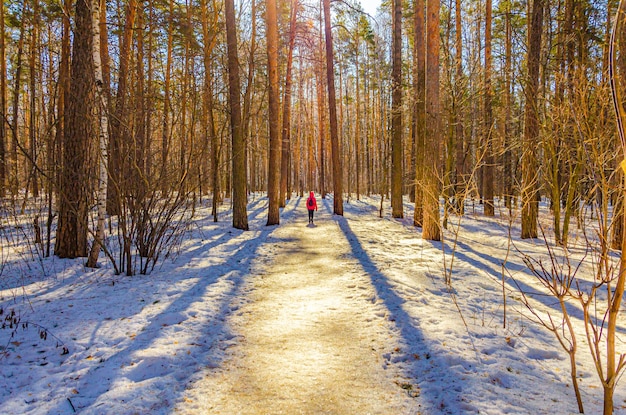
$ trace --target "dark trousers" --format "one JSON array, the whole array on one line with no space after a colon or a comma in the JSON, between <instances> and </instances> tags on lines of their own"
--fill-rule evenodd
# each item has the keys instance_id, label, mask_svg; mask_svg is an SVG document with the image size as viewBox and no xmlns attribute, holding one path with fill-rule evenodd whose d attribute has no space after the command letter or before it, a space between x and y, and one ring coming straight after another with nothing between
<instances>
[{"instance_id":1,"label":"dark trousers","mask_svg":"<svg viewBox=\"0 0 626 415\"><path fill-rule=\"evenodd\" d=\"M308 210L309 219L309 223L312 223L313 221L314 214L314 210Z\"/></svg>"}]
</instances>

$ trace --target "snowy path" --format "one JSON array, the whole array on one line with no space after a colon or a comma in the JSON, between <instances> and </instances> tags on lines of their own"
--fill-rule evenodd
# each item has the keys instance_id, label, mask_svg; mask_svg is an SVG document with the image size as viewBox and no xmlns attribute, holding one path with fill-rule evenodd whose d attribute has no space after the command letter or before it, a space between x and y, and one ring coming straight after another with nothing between
<instances>
[{"instance_id":1,"label":"snowy path","mask_svg":"<svg viewBox=\"0 0 626 415\"><path fill-rule=\"evenodd\" d=\"M240 336L241 341L233 349L221 368L214 370L187 390L175 413L250 414L265 413L278 414L417 413L417 403L401 386L407 387L397 369L385 360L396 348L385 307L376 298L376 292L370 277L353 255L350 244L326 205L317 213L316 227L308 226L303 206L296 213L297 217L283 222L260 248L253 263L248 294L241 307L230 319L231 330Z\"/></svg>"},{"instance_id":2,"label":"snowy path","mask_svg":"<svg viewBox=\"0 0 626 415\"><path fill-rule=\"evenodd\" d=\"M254 197L249 205L250 232L233 230L226 205L217 223L212 220L209 206L198 210L196 219L178 247L149 275L117 276L105 259L98 270L85 269L82 259L36 258L25 244L0 261L0 314L15 314L30 325L0 328L0 415L185 414L297 414L500 415L507 414L564 415L576 412L568 362L553 335L524 317L527 310L518 303L520 285L528 293L542 290L535 279L527 275L521 256L507 253L510 234L506 218L486 218L479 212L469 212L458 225L451 292L444 283L443 271L452 261L454 233L447 231L445 262L441 244L422 240L419 229L413 228L411 207L408 203L405 219L391 219L389 202L384 201L384 218L379 218L380 199L372 197L344 204L344 217L331 216L332 199L321 202L315 227L308 227L304 198L293 198L281 214L281 226L266 227L267 197ZM585 344L580 345L577 367L586 414L602 412L602 390ZM514 239L515 246L539 259L546 255L543 242ZM615 394L616 414L626 414L626 390L622 379ZM551 299L537 295L539 312L559 312ZM507 294L507 328L503 327L503 290ZM503 289L501 277L504 258L509 274ZM592 262L579 272L593 279ZM576 331L584 340L584 326L576 317ZM583 250L572 250L576 262L586 254ZM620 349L624 351L624 337L620 336ZM42 340L40 328L50 335ZM620 319L620 333L626 332Z\"/></svg>"}]
</instances>

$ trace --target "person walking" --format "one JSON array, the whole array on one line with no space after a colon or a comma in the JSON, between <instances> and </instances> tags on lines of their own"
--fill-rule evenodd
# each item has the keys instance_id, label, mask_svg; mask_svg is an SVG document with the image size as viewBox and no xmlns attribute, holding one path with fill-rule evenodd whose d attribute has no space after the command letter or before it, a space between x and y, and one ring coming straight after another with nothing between
<instances>
[{"instance_id":1,"label":"person walking","mask_svg":"<svg viewBox=\"0 0 626 415\"><path fill-rule=\"evenodd\" d=\"M318 210L316 199L312 190L306 202L307 210L308 210L309 224L313 224L314 211Z\"/></svg>"}]
</instances>

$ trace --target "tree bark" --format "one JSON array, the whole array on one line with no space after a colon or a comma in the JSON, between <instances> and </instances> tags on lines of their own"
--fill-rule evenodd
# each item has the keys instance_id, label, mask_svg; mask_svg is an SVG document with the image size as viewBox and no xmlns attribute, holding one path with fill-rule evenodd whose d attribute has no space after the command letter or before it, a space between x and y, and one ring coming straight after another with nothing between
<instances>
[{"instance_id":1,"label":"tree bark","mask_svg":"<svg viewBox=\"0 0 626 415\"><path fill-rule=\"evenodd\" d=\"M355 175L356 195L356 199L360 201L360 188L361 184L360 180L361 176L361 133L362 135L361 126L362 122L361 115L361 104L360 81L360 65L359 61L360 43L361 28L359 28L359 36L357 36L355 47L355 78L356 100L356 115L355 138L355 156L356 170Z\"/></svg>"},{"instance_id":2,"label":"tree bark","mask_svg":"<svg viewBox=\"0 0 626 415\"><path fill-rule=\"evenodd\" d=\"M39 27L39 0L33 0L32 21L32 26L30 42L29 72L30 78L30 109L29 132L30 145L29 148L29 159L27 175L33 197L37 198L39 195L39 185L37 164L38 152L37 122L36 99L37 81L36 72L37 74L36 65L38 54L37 46Z\"/></svg>"},{"instance_id":3,"label":"tree bark","mask_svg":"<svg viewBox=\"0 0 626 415\"><path fill-rule=\"evenodd\" d=\"M7 131L6 127L7 113L7 75L6 52L5 15L4 2L0 2L0 197L4 197L6 193L7 165Z\"/></svg>"},{"instance_id":4,"label":"tree bark","mask_svg":"<svg viewBox=\"0 0 626 415\"><path fill-rule=\"evenodd\" d=\"M415 166L416 170L415 175L415 204L414 217L413 221L415 226L423 226L423 213L424 193L423 188L424 184L423 179L424 178L425 126L426 113L425 90L426 74L425 70L426 59L425 36L425 5L424 0L415 0L414 5L414 31L415 35L414 46L414 53L416 57L414 91L416 103L415 108L416 161Z\"/></svg>"},{"instance_id":5,"label":"tree bark","mask_svg":"<svg viewBox=\"0 0 626 415\"><path fill-rule=\"evenodd\" d=\"M124 192L127 188L129 178L126 171L125 154L131 140L129 128L128 100L127 96L129 79L132 39L137 11L137 0L129 0L126 6L124 27L120 35L120 49L119 66L118 87L116 93L114 113L111 122L111 130L109 154L109 174L112 180L112 185L108 186L107 205L107 211L112 215L119 215L121 211L121 201Z\"/></svg>"},{"instance_id":6,"label":"tree bark","mask_svg":"<svg viewBox=\"0 0 626 415\"><path fill-rule=\"evenodd\" d=\"M135 118L134 138L132 144L133 150L131 154L132 164L133 187L136 199L142 206L147 190L147 181L149 177L146 172L146 155L148 151L148 142L146 132L146 103L145 60L144 39L145 35L143 30L138 30L136 37L136 69L134 106ZM138 27L143 28L145 25L145 11L142 5L138 12L137 23ZM145 231L145 227L142 225L138 231L141 233Z\"/></svg>"},{"instance_id":7,"label":"tree bark","mask_svg":"<svg viewBox=\"0 0 626 415\"><path fill-rule=\"evenodd\" d=\"M70 23L71 8L72 0L64 0L63 5L61 52L59 67L59 77L58 84L59 94L56 111L57 111L57 120L52 157L49 158L50 170L55 166L54 175L52 182L54 186L53 192L58 205L60 205L63 197L61 183L63 175L63 144L66 131L68 127L67 107L67 103L70 92L70 67L71 61L70 54L71 50L70 37L71 21ZM50 256L50 242L51 234L50 230L54 221L54 214L52 210L52 197L49 203L50 207L47 220L48 236L48 243L46 249L46 256Z\"/></svg>"},{"instance_id":8,"label":"tree bark","mask_svg":"<svg viewBox=\"0 0 626 415\"><path fill-rule=\"evenodd\" d=\"M320 69L317 73L317 99L318 129L319 133L318 140L318 151L317 153L319 158L318 177L319 182L318 187L322 198L325 198L326 194L326 177L325 173L326 163L326 155L325 151L326 143L326 130L327 130L325 98L326 98L323 79L324 77L323 70L320 64ZM314 185L315 157L314 149L316 147L312 141L309 150L309 173L310 177L309 182L309 189L312 190Z\"/></svg>"},{"instance_id":9,"label":"tree bark","mask_svg":"<svg viewBox=\"0 0 626 415\"><path fill-rule=\"evenodd\" d=\"M237 33L234 4L234 0L225 0L226 33L227 37L228 72L229 96L232 142L232 195L233 217L233 227L239 229L248 230L245 160L245 145L242 130L239 65L237 46Z\"/></svg>"},{"instance_id":10,"label":"tree bark","mask_svg":"<svg viewBox=\"0 0 626 415\"><path fill-rule=\"evenodd\" d=\"M268 81L269 115L269 156L268 189L269 204L267 226L279 224L280 218L280 178L281 156L281 145L279 123L280 116L279 111L278 58L278 38L277 11L276 0L266 0L266 10L268 69L269 69Z\"/></svg>"},{"instance_id":11,"label":"tree bark","mask_svg":"<svg viewBox=\"0 0 626 415\"><path fill-rule=\"evenodd\" d=\"M20 146L18 137L20 102L20 97L22 74L22 66L24 43L26 19L24 15L26 11L26 5L22 4L22 17L20 27L20 31L17 48L17 56L15 69L14 82L13 101L12 105L13 109L11 131L12 138L9 153L9 186L12 194L17 195L19 191L18 147Z\"/></svg>"},{"instance_id":12,"label":"tree bark","mask_svg":"<svg viewBox=\"0 0 626 415\"><path fill-rule=\"evenodd\" d=\"M87 263L87 267L93 268L97 266L98 255L104 243L105 231L106 200L108 176L107 170L108 158L108 117L106 97L103 86L104 85L101 58L101 49L100 24L99 19L101 0L92 0L93 49L93 53L95 89L95 108L98 114L99 126L99 171L97 197L97 227L95 237L89 255Z\"/></svg>"},{"instance_id":13,"label":"tree bark","mask_svg":"<svg viewBox=\"0 0 626 415\"><path fill-rule=\"evenodd\" d=\"M427 240L437 241L441 239L440 215L439 210L440 177L439 166L441 141L439 83L439 63L440 41L439 24L440 20L440 0L427 0L427 15L426 24L427 28L426 47L426 91L425 95L426 101L426 138L424 168L423 222L422 237Z\"/></svg>"},{"instance_id":14,"label":"tree bark","mask_svg":"<svg viewBox=\"0 0 626 415\"><path fill-rule=\"evenodd\" d=\"M402 118L403 109L402 104L402 0L393 0L393 41L392 66L392 152L391 197L392 217L397 218L403 218L403 179Z\"/></svg>"},{"instance_id":15,"label":"tree bark","mask_svg":"<svg viewBox=\"0 0 626 415\"><path fill-rule=\"evenodd\" d=\"M493 217L495 213L494 202L494 172L495 168L494 164L493 145L493 120L492 97L491 75L492 57L492 0L486 0L485 37L485 66L484 70L485 82L484 120L485 136L485 159L484 180L483 184L484 188L484 212L485 216Z\"/></svg>"},{"instance_id":16,"label":"tree bark","mask_svg":"<svg viewBox=\"0 0 626 415\"><path fill-rule=\"evenodd\" d=\"M334 78L334 60L330 10L330 0L323 0L325 27L326 65L328 96L330 123L331 151L333 178L333 213L337 215L343 215L343 176L338 129L335 83Z\"/></svg>"},{"instance_id":17,"label":"tree bark","mask_svg":"<svg viewBox=\"0 0 626 415\"><path fill-rule=\"evenodd\" d=\"M511 144L512 106L512 37L511 6L508 2L506 6L505 27L505 108L504 133L504 151L503 170L504 202L510 213L512 209L513 190L512 181L512 153Z\"/></svg>"},{"instance_id":18,"label":"tree bark","mask_svg":"<svg viewBox=\"0 0 626 415\"><path fill-rule=\"evenodd\" d=\"M65 131L64 140L59 221L55 254L61 258L85 257L87 253L88 205L88 185L87 158L89 143L93 135L93 92L94 78L92 48L93 41L91 7L87 0L77 0L76 5L74 39L72 55L70 95L72 99L68 100L67 122L68 127Z\"/></svg>"},{"instance_id":19,"label":"tree bark","mask_svg":"<svg viewBox=\"0 0 626 415\"><path fill-rule=\"evenodd\" d=\"M455 38L456 60L456 98L454 101L455 108L453 114L455 133L455 188L456 210L459 215L464 215L465 200L467 191L466 187L465 168L465 147L463 111L464 107L462 103L464 87L462 37L462 25L461 0L456 0L455 15L455 27L456 33Z\"/></svg>"},{"instance_id":20,"label":"tree bark","mask_svg":"<svg viewBox=\"0 0 626 415\"><path fill-rule=\"evenodd\" d=\"M216 42L216 37L215 32L210 32L209 21L209 14L207 0L201 0L202 27L203 39L203 60L205 75L204 81L203 96L204 101L203 108L204 115L203 117L205 140L205 144L203 162L206 163L211 160L212 184L212 215L217 222L217 206L218 198L217 196L219 183L218 179L217 146L217 140L215 128L213 88L212 55ZM212 24L217 26L217 13L214 13ZM205 165L205 172L207 175L209 170Z\"/></svg>"},{"instance_id":21,"label":"tree bark","mask_svg":"<svg viewBox=\"0 0 626 415\"><path fill-rule=\"evenodd\" d=\"M318 142L318 155L319 159L318 176L318 187L322 198L325 198L327 193L326 180L326 140L327 124L326 117L328 113L325 106L326 98L324 80L324 73L325 65L324 56L325 44L322 39L323 33L323 13L320 13L319 30L319 62L320 60L319 70L316 70L317 82L318 129L319 133ZM311 177L309 190L313 189L314 181L313 183L315 160L315 155L313 151L314 145L312 145L309 152L310 170ZM320 7L323 7L322 0L320 0Z\"/></svg>"},{"instance_id":22,"label":"tree bark","mask_svg":"<svg viewBox=\"0 0 626 415\"><path fill-rule=\"evenodd\" d=\"M242 132L245 143L245 168L247 175L251 176L248 164L249 162L249 142L251 137L250 132L251 114L252 98L255 87L256 65L256 60L255 60L257 45L257 4L256 0L251 0L251 25L250 42L248 58L248 70L247 83L243 99L242 118ZM252 191L256 190L252 185Z\"/></svg>"},{"instance_id":23,"label":"tree bark","mask_svg":"<svg viewBox=\"0 0 626 415\"><path fill-rule=\"evenodd\" d=\"M171 128L170 124L171 102L171 83L172 61L174 34L174 0L169 0L167 47L167 56L165 64L164 86L163 99L163 107L161 141L161 169L160 174L161 190L164 194L167 190L169 185L168 162L170 148L170 132Z\"/></svg>"},{"instance_id":24,"label":"tree bark","mask_svg":"<svg viewBox=\"0 0 626 415\"><path fill-rule=\"evenodd\" d=\"M290 21L289 38L284 97L283 101L282 122L282 137L281 141L282 145L281 164L280 191L280 195L279 199L281 208L286 205L286 200L291 198L288 192L288 181L290 169L291 115L292 74L293 60L293 53L295 45L296 33L297 15L299 4L298 0L292 0Z\"/></svg>"},{"instance_id":25,"label":"tree bark","mask_svg":"<svg viewBox=\"0 0 626 415\"><path fill-rule=\"evenodd\" d=\"M623 236L619 269L614 289L612 293L610 287L607 288L608 294L608 323L606 329L606 376L602 381L604 392L604 402L603 415L612 415L614 407L613 398L615 388L621 372L624 370L626 355L622 353L617 360L616 341L617 324L625 289L626 283L626 237ZM624 24L626 20L626 1L620 0L610 43L610 70L613 102L621 146L624 160L626 160L626 111L623 105L623 93L624 83L617 80L615 76L615 47L618 36L621 42L626 36L624 32ZM626 187L622 181L622 200L626 201ZM621 214L622 226L626 229L626 215ZM625 53L626 45L620 42L620 54ZM622 161L621 170L625 170L626 162Z\"/></svg>"},{"instance_id":26,"label":"tree bark","mask_svg":"<svg viewBox=\"0 0 626 415\"><path fill-rule=\"evenodd\" d=\"M544 0L534 0L532 10L529 37L529 48L527 60L528 73L526 91L525 125L522 160L522 187L521 191L522 211L522 220L521 239L537 238L538 212L538 164L536 152L539 139L539 117L537 96L538 92L540 59L543 18Z\"/></svg>"},{"instance_id":27,"label":"tree bark","mask_svg":"<svg viewBox=\"0 0 626 415\"><path fill-rule=\"evenodd\" d=\"M101 0L99 22L100 38L100 44L102 75L103 83L102 87L107 105L107 111L110 111L111 97L111 87L110 62L109 48L108 50L109 39L107 27L106 0Z\"/></svg>"}]
</instances>

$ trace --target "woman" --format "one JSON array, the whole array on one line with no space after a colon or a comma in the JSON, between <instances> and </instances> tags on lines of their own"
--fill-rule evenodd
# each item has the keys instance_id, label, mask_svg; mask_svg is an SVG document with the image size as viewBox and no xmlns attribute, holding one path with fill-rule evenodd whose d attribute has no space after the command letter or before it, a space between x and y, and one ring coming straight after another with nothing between
<instances>
[{"instance_id":1,"label":"woman","mask_svg":"<svg viewBox=\"0 0 626 415\"><path fill-rule=\"evenodd\" d=\"M314 211L317 211L317 205L313 190L311 191L306 203L308 212L309 219L309 223L312 224L313 222Z\"/></svg>"}]
</instances>

